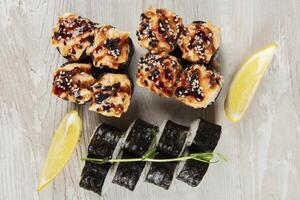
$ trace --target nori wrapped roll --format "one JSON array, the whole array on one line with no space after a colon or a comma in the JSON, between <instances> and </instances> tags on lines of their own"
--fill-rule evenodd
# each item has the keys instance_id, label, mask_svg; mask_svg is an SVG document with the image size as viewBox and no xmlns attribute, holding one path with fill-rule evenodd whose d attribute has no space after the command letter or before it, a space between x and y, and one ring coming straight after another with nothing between
<instances>
[{"instance_id":1,"label":"nori wrapped roll","mask_svg":"<svg viewBox=\"0 0 300 200\"><path fill-rule=\"evenodd\" d=\"M208 152L212 152L215 148L219 140L221 132L221 126L209 122L202 119L201 118L194 140L192 141L192 145L188 147L189 153ZM183 168L177 177L177 179L178 179L194 187L198 186L206 172L210 164L193 160L187 160Z\"/></svg>"},{"instance_id":2,"label":"nori wrapped roll","mask_svg":"<svg viewBox=\"0 0 300 200\"><path fill-rule=\"evenodd\" d=\"M158 132L158 127L140 119L137 119L134 123L134 124L127 137L124 146L124 151L128 152L136 156L141 157L144 155L149 148L155 136Z\"/></svg>"},{"instance_id":3,"label":"nori wrapped roll","mask_svg":"<svg viewBox=\"0 0 300 200\"><path fill-rule=\"evenodd\" d=\"M183 148L189 129L190 128L175 123L169 120L166 124L157 146L157 150L158 154L155 158L175 158L179 156ZM149 171L146 178L146 181L154 184L164 188L164 189L168 189L172 181L174 173L176 167L178 162L169 162L167 163L152 163Z\"/></svg>"},{"instance_id":4,"label":"nori wrapped roll","mask_svg":"<svg viewBox=\"0 0 300 200\"><path fill-rule=\"evenodd\" d=\"M218 143L221 133L222 127L219 125L209 122L205 120L201 119L198 127L196 135L193 141L192 140L192 144L189 148L195 152L211 152L214 150Z\"/></svg>"},{"instance_id":5,"label":"nori wrapped roll","mask_svg":"<svg viewBox=\"0 0 300 200\"><path fill-rule=\"evenodd\" d=\"M88 147L88 158L104 158L111 159L114 151L119 140L123 136L124 132L111 126L106 124L101 124L95 131ZM90 190L101 195L103 185L106 176L108 172L111 165L110 163L100 165L87 161L86 162L81 175L80 186L88 190Z\"/></svg>"},{"instance_id":6,"label":"nori wrapped roll","mask_svg":"<svg viewBox=\"0 0 300 200\"><path fill-rule=\"evenodd\" d=\"M143 156L147 151L152 143L153 140L158 132L158 127L150 124L149 123L139 119L137 119L131 129L127 137L124 145L122 158L134 158ZM145 162L131 162L129 163L119 163L119 164L112 182L124 187L128 189L133 191L145 166Z\"/></svg>"},{"instance_id":7,"label":"nori wrapped roll","mask_svg":"<svg viewBox=\"0 0 300 200\"><path fill-rule=\"evenodd\" d=\"M101 195L102 191L102 188L107 174L110 168L111 164L100 164L102 165L97 164L87 161L82 171L81 178L79 185L83 188L94 192L100 195Z\"/></svg>"},{"instance_id":8,"label":"nori wrapped roll","mask_svg":"<svg viewBox=\"0 0 300 200\"><path fill-rule=\"evenodd\" d=\"M177 124L169 120L168 120L164 128L163 132L157 145L157 151L160 153L166 154L167 156L172 157L174 158L179 156L181 152L185 142L186 137L189 131L188 127Z\"/></svg>"},{"instance_id":9,"label":"nori wrapped roll","mask_svg":"<svg viewBox=\"0 0 300 200\"><path fill-rule=\"evenodd\" d=\"M122 163L119 163L118 167L112 182L124 187L132 191L133 191L138 181L145 166L145 162L126 162ZM129 158L133 158L138 157L135 155L127 152L123 152L122 159Z\"/></svg>"}]
</instances>

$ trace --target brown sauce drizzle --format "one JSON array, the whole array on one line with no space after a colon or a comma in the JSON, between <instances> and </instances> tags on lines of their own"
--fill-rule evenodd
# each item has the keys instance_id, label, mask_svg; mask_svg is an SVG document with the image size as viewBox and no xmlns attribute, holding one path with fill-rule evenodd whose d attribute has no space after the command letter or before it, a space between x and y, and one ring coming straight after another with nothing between
<instances>
[{"instance_id":1,"label":"brown sauce drizzle","mask_svg":"<svg viewBox=\"0 0 300 200\"><path fill-rule=\"evenodd\" d=\"M109 112L113 109L116 113L117 114L123 112L124 109L122 105L116 105L113 103L109 103L105 100L111 97L115 97L120 93L126 93L129 95L131 95L131 87L121 87L121 83L119 82L117 82L110 86L111 85L106 86L99 83L98 84L93 86L94 90L97 90L94 92L95 102L95 103L101 105L101 108L97 108L97 110L98 112L103 111ZM123 97L122 101L124 102L125 100Z\"/></svg>"},{"instance_id":2,"label":"brown sauce drizzle","mask_svg":"<svg viewBox=\"0 0 300 200\"><path fill-rule=\"evenodd\" d=\"M164 84L161 80L161 79L165 79L167 83L168 82L174 82L175 85L176 77L173 76L173 72L176 76L178 68L178 63L171 58L170 56L162 57L156 54L152 54L148 53L145 57L142 57L139 61L138 66L139 64L139 70L137 74L137 78L143 78L139 76L142 76L141 70L143 70L149 74L146 78L146 80L143 80L144 85L148 87L149 86L148 81L150 81L154 83L155 84L151 85L151 90L155 92L155 87L159 89L165 93L170 96L173 94L173 89L174 85L172 85L172 89ZM161 70L159 69L162 68Z\"/></svg>"},{"instance_id":3,"label":"brown sauce drizzle","mask_svg":"<svg viewBox=\"0 0 300 200\"><path fill-rule=\"evenodd\" d=\"M175 92L175 94L177 97L181 97L190 96L197 100L199 102L203 101L204 97L205 97L200 85L200 70L193 70L190 72L183 72L185 73L181 80L182 86L178 87Z\"/></svg>"},{"instance_id":4,"label":"brown sauce drizzle","mask_svg":"<svg viewBox=\"0 0 300 200\"><path fill-rule=\"evenodd\" d=\"M189 50L193 50L199 57L201 62L206 60L206 54L205 56L206 51L213 52L215 51L215 48L213 44L213 33L207 28L203 26L203 23L193 23L194 28L195 26L195 31L196 31L195 35L191 37L189 33L188 34L189 30L187 29L184 30L183 34L185 37L189 37L189 42L187 48Z\"/></svg>"},{"instance_id":5,"label":"brown sauce drizzle","mask_svg":"<svg viewBox=\"0 0 300 200\"><path fill-rule=\"evenodd\" d=\"M145 11L147 12L141 14L139 28L136 33L138 40L148 39L148 45L152 48L156 48L158 45L159 41L164 41L168 44L173 48L175 45L177 39L183 27L183 25L181 21L177 15L171 16L166 16L169 14L163 9L155 9L155 14L158 19L158 27L153 27L153 24L151 24L151 17L153 17L154 16L147 17L148 11ZM176 30L170 25L170 23L175 24ZM157 30L158 35L154 34Z\"/></svg>"},{"instance_id":6,"label":"brown sauce drizzle","mask_svg":"<svg viewBox=\"0 0 300 200\"><path fill-rule=\"evenodd\" d=\"M67 91L68 95L73 95L76 100L80 100L83 98L80 94L80 89L87 88L91 87L90 86L83 83L79 80L75 83L72 77L76 75L76 74L83 73L91 74L91 69L85 68L76 67L70 71L65 71L62 69L58 70L55 75L53 81L53 93L58 96ZM62 68L64 67L63 65Z\"/></svg>"},{"instance_id":7,"label":"brown sauce drizzle","mask_svg":"<svg viewBox=\"0 0 300 200\"><path fill-rule=\"evenodd\" d=\"M61 18L58 23L59 23L59 27L57 32L54 33L53 38L59 41L62 40L68 40L73 37L75 37L81 35L86 32L91 32L94 27L94 23L93 23L87 19L81 18L83 17L78 16L77 18Z\"/></svg>"}]
</instances>

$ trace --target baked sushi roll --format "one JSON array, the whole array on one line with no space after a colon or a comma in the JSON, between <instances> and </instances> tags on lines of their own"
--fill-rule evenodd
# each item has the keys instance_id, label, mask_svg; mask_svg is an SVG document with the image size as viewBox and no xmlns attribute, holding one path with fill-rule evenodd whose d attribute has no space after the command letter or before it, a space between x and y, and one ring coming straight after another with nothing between
<instances>
[{"instance_id":1,"label":"baked sushi roll","mask_svg":"<svg viewBox=\"0 0 300 200\"><path fill-rule=\"evenodd\" d=\"M171 52L175 48L178 37L183 28L183 19L170 11L166 9L158 9L151 6L141 14L140 21L136 34L137 35L140 46L149 50L156 53L165 52Z\"/></svg>"},{"instance_id":2,"label":"baked sushi roll","mask_svg":"<svg viewBox=\"0 0 300 200\"><path fill-rule=\"evenodd\" d=\"M106 25L102 27L95 30L95 39L92 48L87 51L91 53L94 66L101 68L107 68L115 70L123 69L127 67L130 63L132 56L134 52L134 47L132 41L129 36L129 33L121 31L110 25Z\"/></svg>"},{"instance_id":3,"label":"baked sushi roll","mask_svg":"<svg viewBox=\"0 0 300 200\"><path fill-rule=\"evenodd\" d=\"M193 63L209 63L212 57L216 53L220 46L220 29L208 22L204 22L198 21L199 22L194 22L186 27L184 29L181 33L178 40L178 45L181 50L182 54L182 58L189 61Z\"/></svg>"},{"instance_id":4,"label":"baked sushi roll","mask_svg":"<svg viewBox=\"0 0 300 200\"><path fill-rule=\"evenodd\" d=\"M193 64L186 69L182 71L177 81L176 87L174 95L176 99L184 103L189 106L196 108L205 108L209 105L213 103L217 97L222 87L223 81L222 77L216 72L208 69L202 65L197 64Z\"/></svg>"},{"instance_id":5,"label":"baked sushi roll","mask_svg":"<svg viewBox=\"0 0 300 200\"><path fill-rule=\"evenodd\" d=\"M82 104L91 99L92 95L91 87L96 81L92 74L92 67L90 64L78 63L66 63L57 69L53 74L52 94L61 98L68 101L77 103Z\"/></svg>"},{"instance_id":6,"label":"baked sushi roll","mask_svg":"<svg viewBox=\"0 0 300 200\"><path fill-rule=\"evenodd\" d=\"M137 84L142 87L145 87L156 94L166 97L171 97L174 93L177 76L181 69L181 67L176 57L170 55L167 53L163 52L158 54L147 53L145 56L141 57L138 63L138 70L136 75L137 79Z\"/></svg>"},{"instance_id":7,"label":"baked sushi roll","mask_svg":"<svg viewBox=\"0 0 300 200\"><path fill-rule=\"evenodd\" d=\"M127 75L123 74L118 74L108 73L103 75L100 79L98 79L92 87L92 102L88 110L94 111L105 116L114 117L120 117L123 113L127 112L130 102L132 94L132 85Z\"/></svg>"},{"instance_id":8,"label":"baked sushi roll","mask_svg":"<svg viewBox=\"0 0 300 200\"><path fill-rule=\"evenodd\" d=\"M92 45L94 38L94 32L95 24L88 19L78 16L73 13L67 13L59 17L58 22L53 29L52 44L53 46L57 47L57 48L61 55L70 61L74 62L77 61L81 61L86 60L89 55L86 50Z\"/></svg>"}]
</instances>

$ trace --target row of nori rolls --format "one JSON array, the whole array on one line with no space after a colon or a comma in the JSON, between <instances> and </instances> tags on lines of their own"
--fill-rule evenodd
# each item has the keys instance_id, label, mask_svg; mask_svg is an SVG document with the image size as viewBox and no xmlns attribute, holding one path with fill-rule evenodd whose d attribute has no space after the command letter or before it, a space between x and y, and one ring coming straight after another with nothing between
<instances>
[{"instance_id":1,"label":"row of nori rolls","mask_svg":"<svg viewBox=\"0 0 300 200\"><path fill-rule=\"evenodd\" d=\"M105 116L114 117L120 117L123 113L127 112L133 91L133 84L128 73L128 67L134 52L134 47L128 32L122 31L110 25L106 25L100 26L88 19L78 16L73 13L67 13L59 17L58 21L53 30L52 45L56 47L61 55L69 61L57 69L54 74L52 90L52 94L70 102L81 104L91 100L92 102L89 109Z\"/></svg>"},{"instance_id":2,"label":"row of nori rolls","mask_svg":"<svg viewBox=\"0 0 300 200\"><path fill-rule=\"evenodd\" d=\"M109 125L103 124L98 127L93 135L88 148L88 158L98 158L107 159L116 158L112 155L118 155L122 158L140 158L152 147L160 131L158 127L140 119L136 119L129 128L126 133L115 128ZM212 152L216 146L220 137L221 131L221 126L200 119L197 125L197 129L194 137L190 145L184 148L191 131L189 127L183 126L168 120L161 130L161 134L156 149L156 154L155 158L175 158L180 156L187 148L190 153L208 152ZM101 195L103 184L110 168L112 164L96 164L86 160L81 177L80 186L84 188L95 192ZM141 176L146 164L145 162L123 162L118 164L112 182L133 191ZM175 171L178 166L179 162L168 162L160 163L152 162L146 176L146 182L152 183L165 189L169 188L174 177ZM176 178L194 187L198 185L207 171L209 164L197 161L187 160ZM116 152L117 143L121 148L121 152ZM125 135L123 143L118 140Z\"/></svg>"}]
</instances>

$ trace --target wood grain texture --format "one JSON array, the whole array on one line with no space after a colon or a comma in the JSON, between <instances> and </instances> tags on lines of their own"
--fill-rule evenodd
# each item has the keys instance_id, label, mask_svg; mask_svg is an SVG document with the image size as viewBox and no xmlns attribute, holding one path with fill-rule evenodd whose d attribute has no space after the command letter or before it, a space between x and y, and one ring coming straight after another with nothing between
<instances>
[{"instance_id":1,"label":"wood grain texture","mask_svg":"<svg viewBox=\"0 0 300 200\"><path fill-rule=\"evenodd\" d=\"M135 200L144 199L179 200L183 199L228 200L251 199L266 200L299 200L300 192L300 52L300 0L253 0L249 1L231 0L159 0L155 1L127 0L87 0L83 1L67 0L3 0L0 5L0 45L0 119L1 130L0 149L0 200L75 199ZM130 70L131 76L135 75L137 59L146 52L137 45L135 33L140 13L151 4L160 7L166 7L183 16L186 24L198 19L210 21L222 28L222 45L220 53L220 70L225 79L225 85L216 104L204 111L194 110L170 99L160 98L141 88L136 87L130 111L121 119L108 119L88 111L88 105L80 106L72 104L51 96L50 91L52 79L51 75L55 68L65 62L50 44L51 30L59 15L69 11L85 16L102 24L111 24L123 30L130 31L136 48ZM163 119L170 119L186 125L199 115L223 125L223 134L216 149L231 158L229 162L212 165L199 187L191 188L178 181L174 182L168 191L140 181L134 193L109 183L105 185L103 197L82 189L78 185L83 164L79 159L85 155L91 132L99 122L107 121L121 127L126 127L134 119L139 117L159 125ZM254 51L274 41L279 44L274 61L266 73L245 117L240 123L234 124L228 122L224 114L223 104L230 81L242 61ZM84 130L81 140L65 170L41 193L36 193L37 182L53 133L63 116L72 109L78 109L84 122Z\"/></svg>"}]
</instances>

